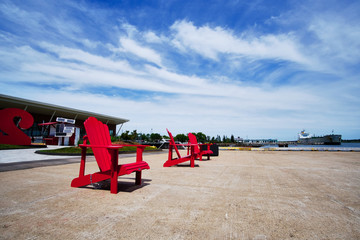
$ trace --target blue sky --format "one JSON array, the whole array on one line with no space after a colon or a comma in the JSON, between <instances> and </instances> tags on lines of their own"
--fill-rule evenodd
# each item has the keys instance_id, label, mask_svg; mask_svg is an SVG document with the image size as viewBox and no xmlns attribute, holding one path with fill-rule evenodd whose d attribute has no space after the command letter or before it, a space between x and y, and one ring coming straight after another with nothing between
<instances>
[{"instance_id":1,"label":"blue sky","mask_svg":"<svg viewBox=\"0 0 360 240\"><path fill-rule=\"evenodd\" d=\"M175 134L200 131L210 136L223 135L247 138L275 138L281 140L294 140L302 128L316 134L341 133L344 139L360 138L360 14L360 1L224 1L220 0L206 1L51 1L12 1L2 0L0 4L0 93L129 119L122 129L146 133L157 132L165 135L167 127Z\"/></svg>"}]
</instances>

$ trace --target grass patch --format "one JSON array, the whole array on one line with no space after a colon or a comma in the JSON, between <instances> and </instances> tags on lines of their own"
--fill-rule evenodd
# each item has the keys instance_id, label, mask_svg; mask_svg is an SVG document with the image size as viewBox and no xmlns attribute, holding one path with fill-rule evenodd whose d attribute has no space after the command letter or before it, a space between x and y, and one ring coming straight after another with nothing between
<instances>
[{"instance_id":1,"label":"grass patch","mask_svg":"<svg viewBox=\"0 0 360 240\"><path fill-rule=\"evenodd\" d=\"M45 153L54 154L81 154L81 148L79 147L63 147L65 148L51 149L38 150L37 153L42 153L47 154ZM91 148L87 149L87 153L93 154L91 153L93 153L91 149L89 149Z\"/></svg>"},{"instance_id":2,"label":"grass patch","mask_svg":"<svg viewBox=\"0 0 360 240\"><path fill-rule=\"evenodd\" d=\"M16 145L4 144L0 144L0 150L16 149L25 149L34 148L34 146L28 145Z\"/></svg>"}]
</instances>

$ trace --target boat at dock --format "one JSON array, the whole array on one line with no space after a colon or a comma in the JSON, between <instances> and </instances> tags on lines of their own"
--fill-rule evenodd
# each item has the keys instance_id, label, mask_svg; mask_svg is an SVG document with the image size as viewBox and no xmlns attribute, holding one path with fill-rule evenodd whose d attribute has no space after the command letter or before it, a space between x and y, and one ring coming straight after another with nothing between
<instances>
[{"instance_id":1,"label":"boat at dock","mask_svg":"<svg viewBox=\"0 0 360 240\"><path fill-rule=\"evenodd\" d=\"M341 139L342 135L338 134L332 134L321 136L313 136L312 134L308 133L304 130L298 134L298 139L297 143L299 144L308 145L340 145L341 143Z\"/></svg>"}]
</instances>

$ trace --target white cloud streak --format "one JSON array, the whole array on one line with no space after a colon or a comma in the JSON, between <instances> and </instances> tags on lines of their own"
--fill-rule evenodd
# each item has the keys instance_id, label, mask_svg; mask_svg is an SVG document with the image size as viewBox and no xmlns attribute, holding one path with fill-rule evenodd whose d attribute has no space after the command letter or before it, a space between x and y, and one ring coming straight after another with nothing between
<instances>
[{"instance_id":1,"label":"white cloud streak","mask_svg":"<svg viewBox=\"0 0 360 240\"><path fill-rule=\"evenodd\" d=\"M355 62L359 63L360 49L360 24L351 25L344 19L334 19L326 17L327 18L316 18L309 27L309 30L314 33L319 40L316 51L320 57L329 58L326 62L330 62L332 68L338 68L339 66L343 67L343 64L351 64Z\"/></svg>"},{"instance_id":2,"label":"white cloud streak","mask_svg":"<svg viewBox=\"0 0 360 240\"><path fill-rule=\"evenodd\" d=\"M141 46L133 40L129 38L122 38L121 37L120 42L124 50L125 51L133 54L148 61L156 64L159 66L161 66L161 56L153 50L152 49Z\"/></svg>"},{"instance_id":3,"label":"white cloud streak","mask_svg":"<svg viewBox=\"0 0 360 240\"><path fill-rule=\"evenodd\" d=\"M243 36L238 37L233 34L233 32L219 27L212 28L208 26L197 27L193 25L193 23L186 21L178 21L173 24L171 28L174 32L174 37L173 41L174 45L183 50L188 49L204 56L205 57L218 61L220 54L239 55L251 58L262 59L276 59L290 61L302 64L308 64L308 59L302 55L293 36L291 34L269 35L264 35L259 37Z\"/></svg>"}]
</instances>

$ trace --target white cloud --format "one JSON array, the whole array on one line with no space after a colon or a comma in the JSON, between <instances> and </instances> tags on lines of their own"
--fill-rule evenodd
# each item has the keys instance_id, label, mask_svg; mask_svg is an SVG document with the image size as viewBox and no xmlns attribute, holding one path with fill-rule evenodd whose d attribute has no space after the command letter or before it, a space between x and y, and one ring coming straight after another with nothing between
<instances>
[{"instance_id":1,"label":"white cloud","mask_svg":"<svg viewBox=\"0 0 360 240\"><path fill-rule=\"evenodd\" d=\"M263 137L278 137L275 129L286 129L295 135L301 128L316 129L326 129L339 127L339 119L343 119L345 112L339 111L339 107L331 107L320 97L315 98L309 93L308 97L298 93L298 88L283 89L273 92L267 92L258 88L247 88L243 96L230 96L225 97L207 96L195 96L190 98L186 95L161 96L150 101L142 99L127 99L120 96L107 96L100 94L92 94L82 90L74 91L66 91L55 89L43 91L39 94L33 94L40 90L35 87L27 86L9 89L8 84L0 83L3 93L30 99L90 111L130 119L130 122L124 125L123 130L132 130L136 129L140 132L148 133L152 130L166 135L165 128L168 128L175 133L185 133L191 131L201 131L212 136L219 134L233 134L245 137L246 133L250 138ZM337 111L338 117L335 113L332 119L327 119L331 111ZM346 122L351 126L357 127L352 118Z\"/></svg>"},{"instance_id":2,"label":"white cloud","mask_svg":"<svg viewBox=\"0 0 360 240\"><path fill-rule=\"evenodd\" d=\"M260 59L274 59L285 60L303 64L309 64L307 59L302 55L294 37L290 34L285 34L275 35L271 34L258 37L246 36L246 33L239 37L234 35L232 31L217 27L212 28L208 26L197 27L193 25L193 23L185 21L178 21L173 24L171 28L174 32L173 44L183 50L188 49L196 52L206 57L214 60L218 60L220 54L239 55L246 57Z\"/></svg>"},{"instance_id":3,"label":"white cloud","mask_svg":"<svg viewBox=\"0 0 360 240\"><path fill-rule=\"evenodd\" d=\"M43 15L35 11L29 12L26 11L18 7L12 3L4 2L0 4L0 11L6 18L12 22L20 25L23 26L24 30L30 30L37 31L42 30L42 26L40 23L43 19Z\"/></svg>"},{"instance_id":4,"label":"white cloud","mask_svg":"<svg viewBox=\"0 0 360 240\"><path fill-rule=\"evenodd\" d=\"M168 93L197 94L225 94L214 90L207 82L207 80L194 76L190 77L185 75L176 74L165 69L160 69L147 65L144 66L141 71L133 69L127 61L117 61L107 58L91 54L82 50L69 48L46 43L42 42L40 46L51 54L40 52L28 46L16 48L11 52L4 51L9 66L16 66L15 71L21 73L16 74L16 77L12 77L12 81L44 83L48 84L50 83L63 85L68 88L68 84L73 85L78 89L97 86L125 88L135 90L151 91ZM199 92L199 87L204 90ZM3 78L7 75L3 73ZM55 53L57 57L53 56Z\"/></svg>"},{"instance_id":5,"label":"white cloud","mask_svg":"<svg viewBox=\"0 0 360 240\"><path fill-rule=\"evenodd\" d=\"M125 60L114 60L109 57L104 57L92 54L79 49L70 48L47 43L43 42L39 45L44 48L49 52L56 53L59 57L61 59L80 62L82 64L86 64L90 65L99 69L104 69L113 71L117 71L135 74L139 74L139 72L132 68L129 63Z\"/></svg>"},{"instance_id":6,"label":"white cloud","mask_svg":"<svg viewBox=\"0 0 360 240\"><path fill-rule=\"evenodd\" d=\"M124 29L126 32L129 38L131 38L138 34L138 31L136 27L128 23L124 23L121 25L121 29Z\"/></svg>"},{"instance_id":7,"label":"white cloud","mask_svg":"<svg viewBox=\"0 0 360 240\"><path fill-rule=\"evenodd\" d=\"M149 48L144 47L140 45L135 41L129 38L120 38L120 42L122 46L124 49L124 51L129 52L135 55L148 61L156 64L159 66L161 66L161 56L153 50Z\"/></svg>"},{"instance_id":8,"label":"white cloud","mask_svg":"<svg viewBox=\"0 0 360 240\"><path fill-rule=\"evenodd\" d=\"M99 45L101 44L99 42L95 42L88 39L84 39L80 41L86 46L86 47L94 49L95 48Z\"/></svg>"},{"instance_id":9,"label":"white cloud","mask_svg":"<svg viewBox=\"0 0 360 240\"><path fill-rule=\"evenodd\" d=\"M151 76L152 74L155 78L160 79L171 84L174 83L185 85L188 87L205 88L206 88L206 84L210 83L205 79L194 76L189 76L183 75L168 71L167 69L163 68L160 69L152 66L147 65L149 66L146 66L146 69Z\"/></svg>"},{"instance_id":10,"label":"white cloud","mask_svg":"<svg viewBox=\"0 0 360 240\"><path fill-rule=\"evenodd\" d=\"M147 42L152 43L162 43L164 41L163 37L161 37L157 36L154 32L150 31L149 31L145 33L144 32L144 37Z\"/></svg>"},{"instance_id":11,"label":"white cloud","mask_svg":"<svg viewBox=\"0 0 360 240\"><path fill-rule=\"evenodd\" d=\"M317 45L317 53L321 54L321 56L334 58L338 62L343 63L344 60L347 63L359 62L360 50L360 25L358 24L353 25L344 19L337 17L335 20L333 16L331 17L332 18L325 16L313 19L310 26L309 25L309 30L314 33L320 41Z\"/></svg>"},{"instance_id":12,"label":"white cloud","mask_svg":"<svg viewBox=\"0 0 360 240\"><path fill-rule=\"evenodd\" d=\"M311 1L298 1L296 9L283 12L277 17L269 19L268 23L280 29L290 29L298 41L298 45L301 52L309 60L308 70L326 73L343 78L347 78L351 77L355 74L353 70L360 64L360 43L358 39L360 39L359 10L360 5L358 1ZM307 7L310 2L311 8Z\"/></svg>"}]
</instances>

